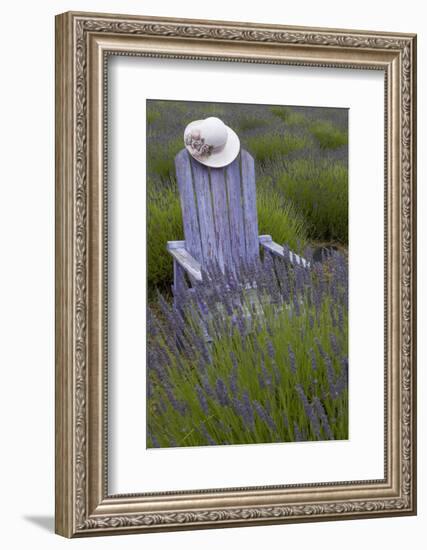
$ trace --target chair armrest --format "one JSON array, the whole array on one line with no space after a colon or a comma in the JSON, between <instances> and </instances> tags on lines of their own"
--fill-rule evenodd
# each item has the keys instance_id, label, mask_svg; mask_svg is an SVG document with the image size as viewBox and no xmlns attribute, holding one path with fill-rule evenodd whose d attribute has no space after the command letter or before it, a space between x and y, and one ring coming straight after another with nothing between
<instances>
[{"instance_id":1,"label":"chair armrest","mask_svg":"<svg viewBox=\"0 0 427 550\"><path fill-rule=\"evenodd\" d=\"M259 242L262 247L272 254L282 258L290 261L294 265L299 265L305 268L310 268L310 263L306 260L290 250L285 252L284 248L273 241L271 235L259 235Z\"/></svg>"},{"instance_id":2,"label":"chair armrest","mask_svg":"<svg viewBox=\"0 0 427 550\"><path fill-rule=\"evenodd\" d=\"M201 266L190 254L185 247L185 241L167 241L167 250L178 263L188 274L192 278L198 281L202 281Z\"/></svg>"}]
</instances>

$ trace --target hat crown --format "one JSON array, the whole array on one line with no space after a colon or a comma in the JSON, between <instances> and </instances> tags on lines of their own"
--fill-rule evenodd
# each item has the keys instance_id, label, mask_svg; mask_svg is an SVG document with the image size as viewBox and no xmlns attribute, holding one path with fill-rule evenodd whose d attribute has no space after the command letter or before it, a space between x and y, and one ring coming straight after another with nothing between
<instances>
[{"instance_id":1,"label":"hat crown","mask_svg":"<svg viewBox=\"0 0 427 550\"><path fill-rule=\"evenodd\" d=\"M217 117L210 117L203 120L201 126L201 135L205 140L207 144L212 146L215 148L222 146L226 143L227 139L227 132L225 124Z\"/></svg>"},{"instance_id":2,"label":"hat crown","mask_svg":"<svg viewBox=\"0 0 427 550\"><path fill-rule=\"evenodd\" d=\"M210 117L205 119L193 122L186 127L185 134L185 140L193 139L195 142L202 141L207 146L213 149L216 149L224 146L227 140L227 130L225 125L218 117Z\"/></svg>"},{"instance_id":3,"label":"hat crown","mask_svg":"<svg viewBox=\"0 0 427 550\"><path fill-rule=\"evenodd\" d=\"M222 167L232 162L237 155L240 147L240 143L238 137L232 129L225 125L223 121L216 117L208 117L208 118L194 121L188 124L184 132L184 140L185 146L191 156L203 164L213 167Z\"/></svg>"}]
</instances>

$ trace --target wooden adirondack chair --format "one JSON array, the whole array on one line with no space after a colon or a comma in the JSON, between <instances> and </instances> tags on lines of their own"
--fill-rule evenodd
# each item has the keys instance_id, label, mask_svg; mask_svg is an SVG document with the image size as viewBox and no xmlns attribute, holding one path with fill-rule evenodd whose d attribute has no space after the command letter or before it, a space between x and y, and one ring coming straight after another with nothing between
<instances>
[{"instance_id":1,"label":"wooden adirondack chair","mask_svg":"<svg viewBox=\"0 0 427 550\"><path fill-rule=\"evenodd\" d=\"M233 271L243 262L247 264L259 260L260 246L269 254L282 258L308 268L308 262L293 252L285 252L283 247L273 241L271 235L258 235L258 229L254 159L248 152L242 149L236 159L225 168L208 168L194 159L184 147L175 158L176 173L180 195L185 241L168 241L167 248L174 260L174 281L172 290L176 298L185 287L185 273L191 282L202 281L202 267L207 270L213 262L224 272L225 267Z\"/></svg>"}]
</instances>

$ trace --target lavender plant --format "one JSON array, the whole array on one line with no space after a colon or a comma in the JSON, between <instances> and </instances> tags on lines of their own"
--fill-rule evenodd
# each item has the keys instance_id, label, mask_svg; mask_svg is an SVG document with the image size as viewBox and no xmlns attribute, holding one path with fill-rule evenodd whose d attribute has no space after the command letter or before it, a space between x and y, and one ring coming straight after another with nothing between
<instances>
[{"instance_id":1,"label":"lavender plant","mask_svg":"<svg viewBox=\"0 0 427 550\"><path fill-rule=\"evenodd\" d=\"M321 263L312 263L310 269L299 269L277 259L251 265L240 265L221 273L217 266L210 266L203 274L203 282L183 290L175 308L159 295L158 306L149 310L148 322L147 429L147 447L158 447L283 442L307 440L348 439L348 359L347 328L348 278L346 258L340 252L330 251Z\"/></svg>"}]
</instances>

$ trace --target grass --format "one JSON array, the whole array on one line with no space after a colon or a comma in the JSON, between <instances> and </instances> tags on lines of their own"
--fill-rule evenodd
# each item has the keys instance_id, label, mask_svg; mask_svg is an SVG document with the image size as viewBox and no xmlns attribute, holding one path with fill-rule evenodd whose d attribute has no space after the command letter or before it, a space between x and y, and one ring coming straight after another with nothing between
<instances>
[{"instance_id":1,"label":"grass","mask_svg":"<svg viewBox=\"0 0 427 550\"><path fill-rule=\"evenodd\" d=\"M318 141L321 148L324 149L336 149L348 143L348 133L345 131L340 129L329 121L320 120L313 123L310 128L311 133L313 134Z\"/></svg>"}]
</instances>

